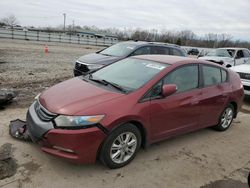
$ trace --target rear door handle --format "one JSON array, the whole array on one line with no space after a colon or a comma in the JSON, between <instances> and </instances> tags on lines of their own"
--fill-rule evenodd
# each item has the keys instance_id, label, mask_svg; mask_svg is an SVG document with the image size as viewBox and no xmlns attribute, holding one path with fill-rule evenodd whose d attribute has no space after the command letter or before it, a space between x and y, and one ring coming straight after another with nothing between
<instances>
[{"instance_id":1,"label":"rear door handle","mask_svg":"<svg viewBox=\"0 0 250 188\"><path fill-rule=\"evenodd\" d=\"M223 93L222 95L223 97L227 97L229 95L227 93Z\"/></svg>"}]
</instances>

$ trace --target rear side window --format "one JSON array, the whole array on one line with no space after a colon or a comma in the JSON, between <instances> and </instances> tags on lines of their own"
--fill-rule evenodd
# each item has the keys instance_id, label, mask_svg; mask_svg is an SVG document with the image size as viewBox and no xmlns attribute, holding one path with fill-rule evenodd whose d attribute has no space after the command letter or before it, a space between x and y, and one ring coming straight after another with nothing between
<instances>
[{"instance_id":1,"label":"rear side window","mask_svg":"<svg viewBox=\"0 0 250 188\"><path fill-rule=\"evenodd\" d=\"M250 57L250 52L247 50L243 50L244 56L245 57Z\"/></svg>"},{"instance_id":2,"label":"rear side window","mask_svg":"<svg viewBox=\"0 0 250 188\"><path fill-rule=\"evenodd\" d=\"M213 67L211 66L207 66L203 65L203 72L204 86L206 86L215 85L221 83L222 75L221 77L221 72L220 68Z\"/></svg>"},{"instance_id":3,"label":"rear side window","mask_svg":"<svg viewBox=\"0 0 250 188\"><path fill-rule=\"evenodd\" d=\"M175 70L167 75L164 79L164 84L176 84L177 86L177 93L183 92L186 91L191 90L198 87L199 82L198 81L198 66L196 65L190 65L188 66L184 66Z\"/></svg>"},{"instance_id":4,"label":"rear side window","mask_svg":"<svg viewBox=\"0 0 250 188\"><path fill-rule=\"evenodd\" d=\"M221 69L221 74L222 82L226 82L227 78L227 72L225 70Z\"/></svg>"},{"instance_id":5,"label":"rear side window","mask_svg":"<svg viewBox=\"0 0 250 188\"><path fill-rule=\"evenodd\" d=\"M152 46L151 49L151 54L160 54L169 55L170 54L169 49L169 48L164 47Z\"/></svg>"}]
</instances>

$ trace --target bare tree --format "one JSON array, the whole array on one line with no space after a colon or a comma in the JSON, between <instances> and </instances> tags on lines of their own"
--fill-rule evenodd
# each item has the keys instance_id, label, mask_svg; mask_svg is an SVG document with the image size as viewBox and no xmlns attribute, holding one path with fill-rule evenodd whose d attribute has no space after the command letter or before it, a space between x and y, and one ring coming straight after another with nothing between
<instances>
[{"instance_id":1,"label":"bare tree","mask_svg":"<svg viewBox=\"0 0 250 188\"><path fill-rule=\"evenodd\" d=\"M16 16L12 14L13 15L9 15L1 19L1 22L7 25L12 27L18 24L19 22L16 17Z\"/></svg>"}]
</instances>

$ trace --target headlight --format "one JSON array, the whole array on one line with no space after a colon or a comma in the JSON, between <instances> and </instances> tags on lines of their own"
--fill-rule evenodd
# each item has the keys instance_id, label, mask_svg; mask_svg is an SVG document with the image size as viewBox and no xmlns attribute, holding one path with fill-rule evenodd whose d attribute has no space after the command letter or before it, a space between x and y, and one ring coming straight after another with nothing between
<instances>
[{"instance_id":1,"label":"headlight","mask_svg":"<svg viewBox=\"0 0 250 188\"><path fill-rule=\"evenodd\" d=\"M69 116L59 115L55 120L56 125L59 127L63 127L82 128L80 127L84 128L84 127L98 123L103 119L105 115L101 115L87 116Z\"/></svg>"},{"instance_id":2,"label":"headlight","mask_svg":"<svg viewBox=\"0 0 250 188\"><path fill-rule=\"evenodd\" d=\"M40 93L33 99L38 100L40 95L42 94Z\"/></svg>"},{"instance_id":3,"label":"headlight","mask_svg":"<svg viewBox=\"0 0 250 188\"><path fill-rule=\"evenodd\" d=\"M98 69L103 67L105 65L95 64L89 64L88 67L90 70L93 69Z\"/></svg>"}]
</instances>

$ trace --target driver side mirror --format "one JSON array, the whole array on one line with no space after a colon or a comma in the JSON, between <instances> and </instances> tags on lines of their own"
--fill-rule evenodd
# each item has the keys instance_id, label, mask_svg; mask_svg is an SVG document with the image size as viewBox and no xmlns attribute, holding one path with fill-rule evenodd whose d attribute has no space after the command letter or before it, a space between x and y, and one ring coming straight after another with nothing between
<instances>
[{"instance_id":1,"label":"driver side mirror","mask_svg":"<svg viewBox=\"0 0 250 188\"><path fill-rule=\"evenodd\" d=\"M165 97L169 96L173 94L177 91L177 85L175 84L164 84L162 87L162 95Z\"/></svg>"}]
</instances>

